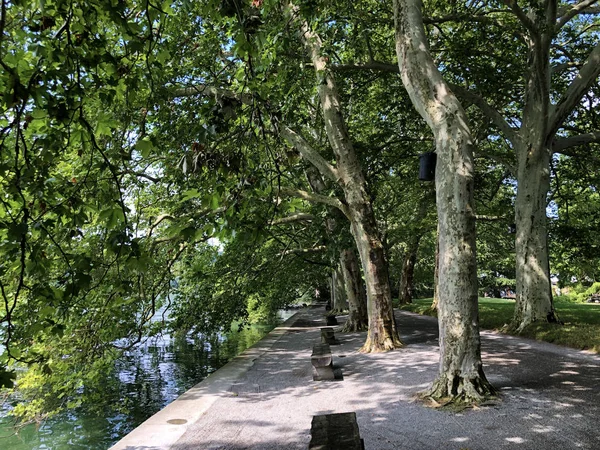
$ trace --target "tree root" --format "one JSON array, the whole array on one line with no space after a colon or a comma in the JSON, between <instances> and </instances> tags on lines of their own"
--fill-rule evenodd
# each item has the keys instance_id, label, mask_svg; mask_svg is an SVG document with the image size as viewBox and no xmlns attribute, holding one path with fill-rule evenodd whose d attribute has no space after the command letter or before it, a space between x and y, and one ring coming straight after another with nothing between
<instances>
[{"instance_id":1,"label":"tree root","mask_svg":"<svg viewBox=\"0 0 600 450\"><path fill-rule=\"evenodd\" d=\"M530 325L536 322L539 323L549 323L559 325L564 325L564 322L559 319L556 313L553 311L548 313L545 320L541 319L537 322L535 319L531 320L524 320L516 321L513 319L510 324L505 325L501 330L503 332L509 334L520 334Z\"/></svg>"},{"instance_id":2,"label":"tree root","mask_svg":"<svg viewBox=\"0 0 600 450\"><path fill-rule=\"evenodd\" d=\"M440 376L427 391L420 393L419 397L425 401L430 403L434 407L448 407L452 409L462 409L475 406L480 405L490 400L497 398L497 391L487 380L481 370L480 374L474 378L467 379L458 375L450 377L446 376Z\"/></svg>"},{"instance_id":3,"label":"tree root","mask_svg":"<svg viewBox=\"0 0 600 450\"><path fill-rule=\"evenodd\" d=\"M343 332L357 332L364 331L368 330L368 324L366 323L361 323L360 321L352 320L349 318L345 323L343 327L338 331Z\"/></svg>"},{"instance_id":4,"label":"tree root","mask_svg":"<svg viewBox=\"0 0 600 450\"><path fill-rule=\"evenodd\" d=\"M365 343L359 350L360 353L378 353L390 351L396 349L402 348L404 346L398 337L386 336L385 338L374 340L369 335Z\"/></svg>"}]
</instances>

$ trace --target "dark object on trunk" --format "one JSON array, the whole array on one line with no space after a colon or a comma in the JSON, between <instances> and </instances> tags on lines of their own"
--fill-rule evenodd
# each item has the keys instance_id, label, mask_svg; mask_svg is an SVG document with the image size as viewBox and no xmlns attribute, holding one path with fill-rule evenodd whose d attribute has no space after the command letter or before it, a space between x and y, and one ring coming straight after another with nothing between
<instances>
[{"instance_id":1,"label":"dark object on trunk","mask_svg":"<svg viewBox=\"0 0 600 450\"><path fill-rule=\"evenodd\" d=\"M419 168L419 180L424 181L435 181L435 171L437 158L437 154L434 152L428 152L420 155L419 158L420 167Z\"/></svg>"},{"instance_id":2,"label":"dark object on trunk","mask_svg":"<svg viewBox=\"0 0 600 450\"><path fill-rule=\"evenodd\" d=\"M331 349L328 344L315 344L313 347L313 352L311 356L311 363L313 367L313 381L334 380L335 376L333 369Z\"/></svg>"},{"instance_id":3,"label":"dark object on trunk","mask_svg":"<svg viewBox=\"0 0 600 450\"><path fill-rule=\"evenodd\" d=\"M514 224L510 224L508 228L508 233L511 234L516 234L516 224L512 223Z\"/></svg>"},{"instance_id":4,"label":"dark object on trunk","mask_svg":"<svg viewBox=\"0 0 600 450\"><path fill-rule=\"evenodd\" d=\"M329 326L337 325L338 323L338 322L335 315L327 315L326 318L326 324Z\"/></svg>"},{"instance_id":5,"label":"dark object on trunk","mask_svg":"<svg viewBox=\"0 0 600 450\"><path fill-rule=\"evenodd\" d=\"M334 331L332 328L321 328L321 342L324 344L334 345L338 345L339 341L335 338Z\"/></svg>"},{"instance_id":6,"label":"dark object on trunk","mask_svg":"<svg viewBox=\"0 0 600 450\"><path fill-rule=\"evenodd\" d=\"M343 413L313 416L311 428L311 440L308 449L311 450L364 450L364 441L360 438L358 426L355 412Z\"/></svg>"}]
</instances>

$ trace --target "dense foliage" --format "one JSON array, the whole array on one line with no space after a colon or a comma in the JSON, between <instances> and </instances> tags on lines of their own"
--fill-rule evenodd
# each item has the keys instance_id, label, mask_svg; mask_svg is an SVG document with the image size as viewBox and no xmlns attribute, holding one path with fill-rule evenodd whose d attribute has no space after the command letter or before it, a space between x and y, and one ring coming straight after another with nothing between
<instances>
[{"instance_id":1,"label":"dense foliage","mask_svg":"<svg viewBox=\"0 0 600 450\"><path fill-rule=\"evenodd\" d=\"M16 368L29 368L18 384L23 399L36 399L13 410L28 420L79 402L73 394L94 386L123 350L168 327L180 333L214 333L237 321L256 320L326 287L343 248L353 245L346 219L333 213L328 201L340 197L340 186L325 179L317 193L311 163L283 141L279 130L290 125L330 164L335 164L316 94L320 82L280 2L273 0L172 1L124 0L3 0L0 27L0 255L0 340L0 384L11 387ZM434 136L414 110L396 72L391 2L299 2L299 11L321 38L338 83L347 123L365 178L388 258L393 287L400 283L402 263L412 248L417 254L414 283L417 295L433 294L436 240L435 201L431 185L417 181L418 154L432 150ZM463 97L477 139L475 188L480 291L494 294L515 283L513 220L516 189L515 155L502 130L482 112L478 97L516 128L523 108L527 58L521 24L504 2L424 2L426 30L434 58L447 81L478 96ZM552 187L549 200L551 267L562 283L598 281L598 157L597 81L558 134L564 139L576 135L597 136L552 158ZM561 29L550 56L556 95L567 87L598 40L598 15L581 13Z\"/></svg>"}]
</instances>

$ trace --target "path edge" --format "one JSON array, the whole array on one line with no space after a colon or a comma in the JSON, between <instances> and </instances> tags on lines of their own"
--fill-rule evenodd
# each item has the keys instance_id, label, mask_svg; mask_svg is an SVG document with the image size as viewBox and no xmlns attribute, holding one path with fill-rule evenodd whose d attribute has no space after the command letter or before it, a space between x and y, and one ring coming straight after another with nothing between
<instances>
[{"instance_id":1,"label":"path edge","mask_svg":"<svg viewBox=\"0 0 600 450\"><path fill-rule=\"evenodd\" d=\"M109 450L167 450L171 448L190 426L197 422L219 397L228 392L231 386L254 365L254 361L264 354L280 339L289 331L307 308L303 308L274 329L259 341L235 357L222 367L191 388L165 407L149 418L112 446ZM168 422L173 420L186 423L174 424Z\"/></svg>"}]
</instances>

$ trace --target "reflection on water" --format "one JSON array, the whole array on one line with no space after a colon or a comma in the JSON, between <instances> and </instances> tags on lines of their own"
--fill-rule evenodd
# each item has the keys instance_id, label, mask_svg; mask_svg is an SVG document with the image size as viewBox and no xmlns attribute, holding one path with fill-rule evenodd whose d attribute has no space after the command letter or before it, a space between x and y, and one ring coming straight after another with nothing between
<instances>
[{"instance_id":1,"label":"reflection on water","mask_svg":"<svg viewBox=\"0 0 600 450\"><path fill-rule=\"evenodd\" d=\"M254 325L239 332L234 325L229 333L209 339L192 339L188 337L172 337L168 335L150 339L125 355L115 366L115 371L107 376L102 385L102 392L97 404L83 406L63 413L47 421L39 427L32 425L23 428L16 435L9 417L0 418L0 448L15 450L52 449L106 449L149 417L164 407L188 389L222 366L230 359L258 341L277 324ZM283 319L291 314L286 314Z\"/></svg>"}]
</instances>

